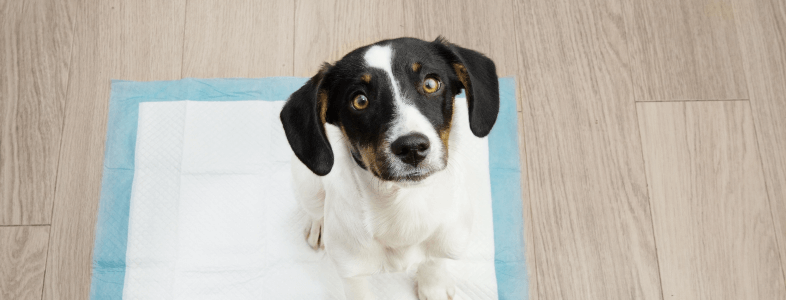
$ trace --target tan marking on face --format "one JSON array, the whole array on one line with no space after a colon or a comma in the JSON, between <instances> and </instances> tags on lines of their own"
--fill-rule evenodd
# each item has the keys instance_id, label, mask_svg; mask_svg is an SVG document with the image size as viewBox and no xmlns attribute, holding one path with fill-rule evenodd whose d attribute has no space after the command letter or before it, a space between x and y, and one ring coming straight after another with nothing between
<instances>
[{"instance_id":1,"label":"tan marking on face","mask_svg":"<svg viewBox=\"0 0 786 300\"><path fill-rule=\"evenodd\" d=\"M348 136L344 127L343 124L339 124L339 127L342 133L347 140L348 138Z\"/></svg>"},{"instance_id":2,"label":"tan marking on face","mask_svg":"<svg viewBox=\"0 0 786 300\"><path fill-rule=\"evenodd\" d=\"M446 125L438 130L438 133L442 141L445 148L445 154L449 153L448 152L449 142L449 136L452 125L452 120L453 118L452 113ZM454 106L453 112L455 112L455 95L452 99L453 103L453 108Z\"/></svg>"},{"instance_id":3,"label":"tan marking on face","mask_svg":"<svg viewBox=\"0 0 786 300\"><path fill-rule=\"evenodd\" d=\"M377 175L381 174L377 162L378 157L375 151L372 147L366 146L349 146L356 148L360 156L361 160L368 170ZM342 133L347 140L349 140L347 133L343 125L340 124L339 126Z\"/></svg>"},{"instance_id":4,"label":"tan marking on face","mask_svg":"<svg viewBox=\"0 0 786 300\"><path fill-rule=\"evenodd\" d=\"M472 91L471 82L469 78L469 75L464 65L457 63L453 63L453 67L457 76L464 87L467 101L468 103L472 103Z\"/></svg>"},{"instance_id":5,"label":"tan marking on face","mask_svg":"<svg viewBox=\"0 0 786 300\"><path fill-rule=\"evenodd\" d=\"M469 75L464 65L458 63L454 63L453 66L455 72L460 81L463 85L466 91L467 96L469 97L470 91L470 84Z\"/></svg>"},{"instance_id":6,"label":"tan marking on face","mask_svg":"<svg viewBox=\"0 0 786 300\"><path fill-rule=\"evenodd\" d=\"M370 83L371 79L372 78L370 74L364 74L361 76L361 80L366 83Z\"/></svg>"},{"instance_id":7,"label":"tan marking on face","mask_svg":"<svg viewBox=\"0 0 786 300\"><path fill-rule=\"evenodd\" d=\"M360 146L358 150L359 150L361 158L366 166L374 173L378 175L380 174L380 172L376 162L377 158L375 151L372 147L364 146Z\"/></svg>"},{"instance_id":8,"label":"tan marking on face","mask_svg":"<svg viewBox=\"0 0 786 300\"><path fill-rule=\"evenodd\" d=\"M321 89L318 94L318 102L319 116L320 120L323 125L326 123L326 115L328 104L328 100L327 91L323 89Z\"/></svg>"},{"instance_id":9,"label":"tan marking on face","mask_svg":"<svg viewBox=\"0 0 786 300\"><path fill-rule=\"evenodd\" d=\"M389 172L390 167L388 164L386 159L384 155L380 155L376 156L377 160L375 166L375 167L380 175L383 171L385 172ZM390 144L387 140L383 140L381 144L382 145L379 145L377 149L388 149L390 148Z\"/></svg>"},{"instance_id":10,"label":"tan marking on face","mask_svg":"<svg viewBox=\"0 0 786 300\"><path fill-rule=\"evenodd\" d=\"M416 62L412 64L412 70L415 72L419 72L419 71L421 68L421 64Z\"/></svg>"},{"instance_id":11,"label":"tan marking on face","mask_svg":"<svg viewBox=\"0 0 786 300\"><path fill-rule=\"evenodd\" d=\"M440 138L442 141L446 151L447 151L449 143L449 138L450 124L448 124L448 125L446 128L440 129L439 134Z\"/></svg>"}]
</instances>

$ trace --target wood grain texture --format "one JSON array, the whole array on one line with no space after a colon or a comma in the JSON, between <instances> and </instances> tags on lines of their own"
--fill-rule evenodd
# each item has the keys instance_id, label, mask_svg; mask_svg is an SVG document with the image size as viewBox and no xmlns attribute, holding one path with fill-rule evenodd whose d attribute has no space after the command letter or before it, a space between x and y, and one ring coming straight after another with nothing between
<instances>
[{"instance_id":1,"label":"wood grain texture","mask_svg":"<svg viewBox=\"0 0 786 300\"><path fill-rule=\"evenodd\" d=\"M469 1L448 0L426 1L405 0L403 5L404 11L406 35L430 41L441 35L447 38L451 42L463 47L475 50L485 54L496 62L497 72L500 77L516 75L517 67L516 45L510 41L515 35L515 27L513 26L514 12L511 8L515 3L511 0Z\"/></svg>"},{"instance_id":2,"label":"wood grain texture","mask_svg":"<svg viewBox=\"0 0 786 300\"><path fill-rule=\"evenodd\" d=\"M0 2L0 17L2 24L0 39L0 93L0 225L50 224L55 187L57 166L64 110L70 58L75 1L8 0Z\"/></svg>"},{"instance_id":3,"label":"wood grain texture","mask_svg":"<svg viewBox=\"0 0 786 300\"><path fill-rule=\"evenodd\" d=\"M519 70L528 76L518 76L524 123L531 207L531 222L534 232L535 260L528 263L536 265L538 298L543 299L661 299L660 283L639 138L636 128L636 118L621 5L616 0L596 0L579 2L561 0L557 1L525 1L516 4L517 45L519 56Z\"/></svg>"},{"instance_id":4,"label":"wood grain texture","mask_svg":"<svg viewBox=\"0 0 786 300\"><path fill-rule=\"evenodd\" d=\"M637 101L680 100L688 100L747 99L747 91L741 55L735 28L735 13L730 0L665 0L661 1L636 0L622 2L625 7L625 22L628 29L633 79Z\"/></svg>"},{"instance_id":5,"label":"wood grain texture","mask_svg":"<svg viewBox=\"0 0 786 300\"><path fill-rule=\"evenodd\" d=\"M310 77L316 74L323 62L334 62L356 48L381 40L400 37L406 35L403 4L401 0L387 1L365 1L359 0L343 1L297 0L295 6L295 28L294 71L295 76Z\"/></svg>"},{"instance_id":6,"label":"wood grain texture","mask_svg":"<svg viewBox=\"0 0 786 300\"><path fill-rule=\"evenodd\" d=\"M208 1L189 1L187 5L183 60L183 77L245 77L292 76L293 69L294 15L294 1L285 0L265 1L256 1L250 0L234 1L228 6L226 1L218 0Z\"/></svg>"},{"instance_id":7,"label":"wood grain texture","mask_svg":"<svg viewBox=\"0 0 786 300\"><path fill-rule=\"evenodd\" d=\"M775 223L775 228L779 245L782 267L786 272L786 2L779 0L760 1L746 0L735 0L734 5L738 31L744 59L744 65L748 80L748 86L751 104L769 199Z\"/></svg>"},{"instance_id":8,"label":"wood grain texture","mask_svg":"<svg viewBox=\"0 0 786 300\"><path fill-rule=\"evenodd\" d=\"M426 1L404 0L405 35L431 41L441 35L456 45L478 51L486 55L495 62L498 77L516 76L518 70L516 45L510 41L515 37L514 12L511 8L515 3L511 0L469 1L446 0L432 1ZM521 111L520 105L517 101L517 111Z\"/></svg>"},{"instance_id":9,"label":"wood grain texture","mask_svg":"<svg viewBox=\"0 0 786 300\"><path fill-rule=\"evenodd\" d=\"M10 227L0 227L0 275L0 299L13 299L17 300L36 299L41 299L42 287L46 262L47 248L49 233L49 226L12 226Z\"/></svg>"},{"instance_id":10,"label":"wood grain texture","mask_svg":"<svg viewBox=\"0 0 786 300\"><path fill-rule=\"evenodd\" d=\"M332 62L355 48L385 38L408 36L431 39L441 34L457 44L484 52L496 61L500 76L516 75L522 122L521 153L526 172L523 177L527 256L530 275L530 299L708 299L713 298L782 299L786 261L786 23L786 2L778 0L554 1L539 0L474 2L397 0L389 2L299 0L292 4L282 1L262 5L249 0L239 2L197 1L70 0L65 2L36 0L0 0L0 151L0 224L51 223L50 256L44 276L42 255L24 254L46 249L46 226L0 228L0 299L41 299L41 283L45 299L87 299L90 283L90 266L101 170L110 79L153 80L204 77L312 76L324 61ZM632 101L736 99L750 97L750 107L736 102L688 103L636 103ZM643 152L652 189L667 196L652 196L653 211L649 209ZM756 172L752 153L760 152L762 167ZM657 262L662 266L663 296ZM642 151L638 127L646 140ZM687 162L675 164L665 154ZM691 197L681 202L670 195ZM16 265L7 268L8 256ZM54 198L54 215L48 219Z\"/></svg>"},{"instance_id":11,"label":"wood grain texture","mask_svg":"<svg viewBox=\"0 0 786 300\"><path fill-rule=\"evenodd\" d=\"M786 289L780 265L772 218L769 207L751 112L747 101L716 101L712 102L664 103L642 103L638 105L638 111L660 266L664 298L685 299L786 299Z\"/></svg>"},{"instance_id":12,"label":"wood grain texture","mask_svg":"<svg viewBox=\"0 0 786 300\"><path fill-rule=\"evenodd\" d=\"M57 185L51 230L50 247L44 285L44 299L88 299L90 284L91 259L101 178L110 84L110 79L147 80L170 80L180 78L181 70L185 8L185 1L85 0L78 9L75 28L72 65L70 75Z\"/></svg>"}]
</instances>

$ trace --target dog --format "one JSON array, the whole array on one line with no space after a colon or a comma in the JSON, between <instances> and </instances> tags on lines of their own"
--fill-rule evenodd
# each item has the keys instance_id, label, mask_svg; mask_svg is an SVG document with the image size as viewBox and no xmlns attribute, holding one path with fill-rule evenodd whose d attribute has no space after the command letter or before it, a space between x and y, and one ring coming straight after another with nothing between
<instances>
[{"instance_id":1,"label":"dog","mask_svg":"<svg viewBox=\"0 0 786 300\"><path fill-rule=\"evenodd\" d=\"M499 109L498 79L494 62L481 53L455 45L440 37L432 42L411 38L385 40L356 49L333 64L326 64L287 100L279 115L288 141L297 159L293 159L292 168L296 197L310 219L306 232L307 243L316 250L324 249L343 280L344 290L348 299L373 299L368 276L382 272L415 270L418 299L452 299L455 294L455 285L445 265L447 260L459 258L466 247L472 228L472 199L467 198L461 164L451 163L451 156L472 154L461 153L462 140L473 137L455 129L454 123L468 121L472 136L486 137L495 123ZM455 102L455 97L464 90L467 104Z\"/></svg>"}]
</instances>

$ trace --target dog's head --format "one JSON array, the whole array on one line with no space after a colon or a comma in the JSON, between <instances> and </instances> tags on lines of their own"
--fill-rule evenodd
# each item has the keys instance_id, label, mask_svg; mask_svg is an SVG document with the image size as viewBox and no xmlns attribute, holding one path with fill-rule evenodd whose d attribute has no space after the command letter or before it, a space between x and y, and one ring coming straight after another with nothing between
<instances>
[{"instance_id":1,"label":"dog's head","mask_svg":"<svg viewBox=\"0 0 786 300\"><path fill-rule=\"evenodd\" d=\"M409 37L380 42L354 50L333 65L327 64L301 88L290 96L280 115L287 138L296 156L314 173L321 176L329 173L334 163L333 150L325 133L324 123L336 125L341 129L351 147L337 151L349 151L357 164L382 180L417 182L447 167L449 136L454 110L454 98L463 88L466 92L470 128L475 136L484 137L489 133L496 120L499 108L498 80L493 62L480 53L451 44L440 37L432 43Z\"/></svg>"}]
</instances>

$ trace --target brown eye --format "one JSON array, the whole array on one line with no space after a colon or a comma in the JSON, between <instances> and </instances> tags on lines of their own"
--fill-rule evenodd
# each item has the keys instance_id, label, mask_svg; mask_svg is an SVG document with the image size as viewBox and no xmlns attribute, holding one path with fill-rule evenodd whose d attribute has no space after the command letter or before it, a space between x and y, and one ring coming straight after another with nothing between
<instances>
[{"instance_id":1,"label":"brown eye","mask_svg":"<svg viewBox=\"0 0 786 300\"><path fill-rule=\"evenodd\" d=\"M354 109L358 110L362 110L366 108L368 106L369 102L366 96L362 94L356 95L352 103Z\"/></svg>"},{"instance_id":2,"label":"brown eye","mask_svg":"<svg viewBox=\"0 0 786 300\"><path fill-rule=\"evenodd\" d=\"M436 92L439 88L440 87L440 83L437 79L433 78L428 78L423 81L423 85L422 85L424 92L428 93L429 94Z\"/></svg>"}]
</instances>

